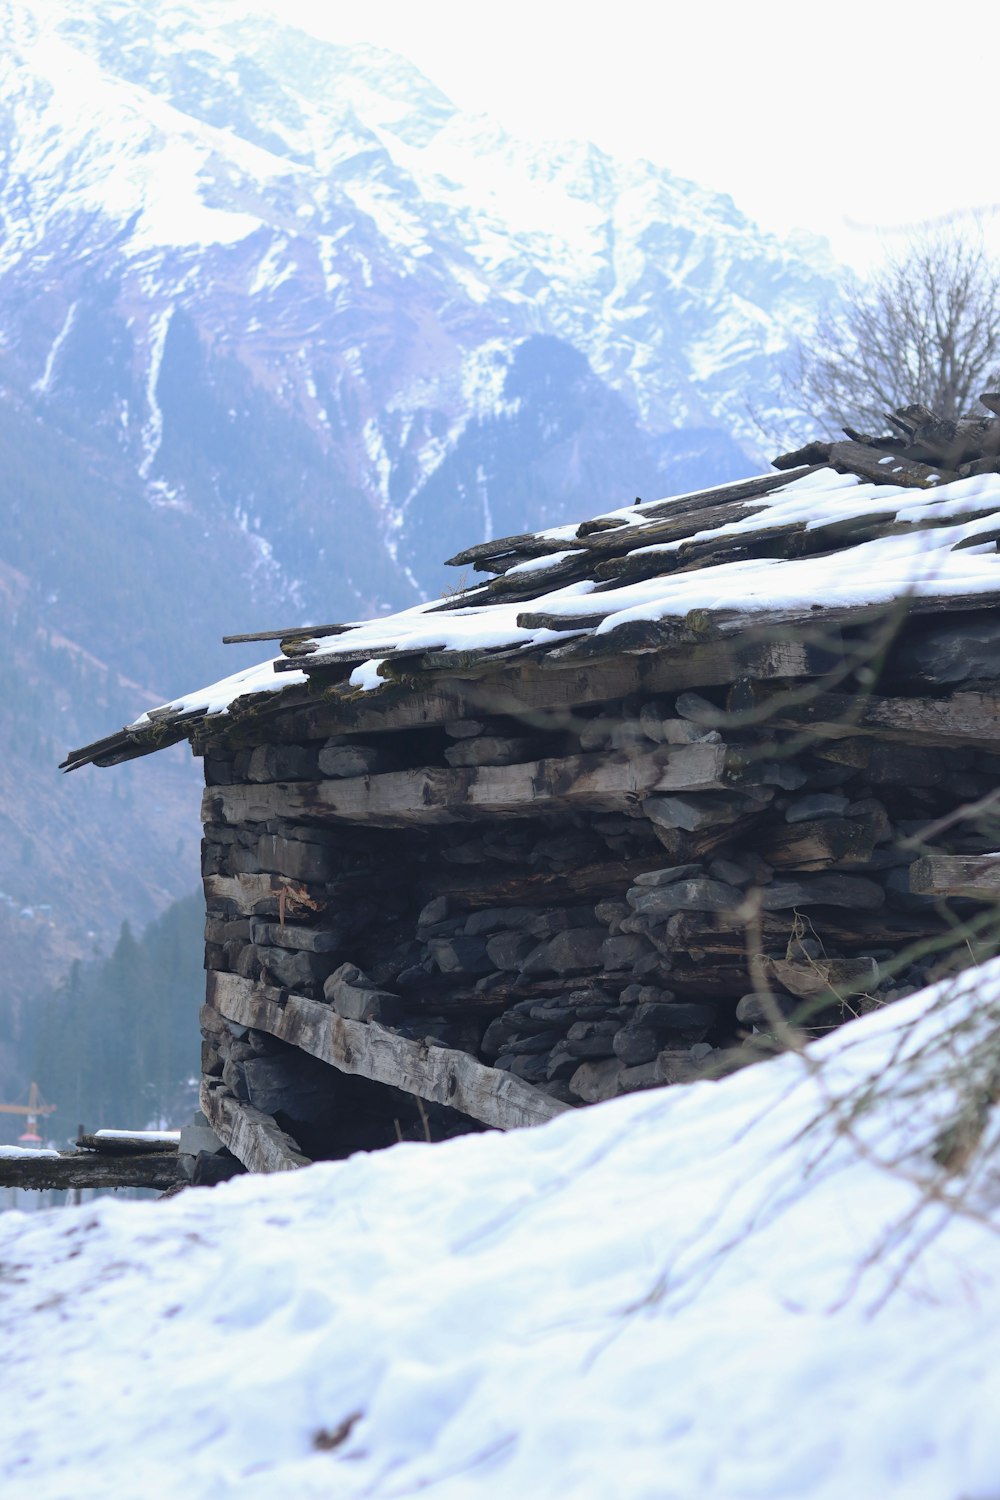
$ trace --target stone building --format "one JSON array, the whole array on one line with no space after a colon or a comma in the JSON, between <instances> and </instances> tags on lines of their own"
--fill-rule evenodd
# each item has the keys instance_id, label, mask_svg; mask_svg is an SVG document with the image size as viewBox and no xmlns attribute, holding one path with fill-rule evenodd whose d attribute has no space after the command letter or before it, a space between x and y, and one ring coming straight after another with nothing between
<instances>
[{"instance_id":1,"label":"stone building","mask_svg":"<svg viewBox=\"0 0 1000 1500\"><path fill-rule=\"evenodd\" d=\"M107 766L186 738L203 761L207 992L202 1012L202 1107L214 1130L246 1167L272 1171L408 1137L529 1124L620 1093L720 1074L908 992L937 972L994 950L1000 867L993 798L1000 770L1000 481L996 419L945 425L911 407L897 416L900 435L811 445L772 474L708 491L612 510L582 524L480 543L451 560L482 578L446 598L387 618L239 637L281 643L278 658L158 709L65 761Z\"/></svg>"}]
</instances>

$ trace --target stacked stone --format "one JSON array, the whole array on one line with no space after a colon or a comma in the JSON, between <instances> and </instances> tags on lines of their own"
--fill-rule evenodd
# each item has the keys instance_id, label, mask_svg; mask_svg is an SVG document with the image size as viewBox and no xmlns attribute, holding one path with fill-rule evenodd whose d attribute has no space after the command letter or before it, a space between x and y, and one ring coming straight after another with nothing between
<instances>
[{"instance_id":1,"label":"stacked stone","mask_svg":"<svg viewBox=\"0 0 1000 1500\"><path fill-rule=\"evenodd\" d=\"M918 853L913 837L928 823L993 790L1000 758L989 750L889 743L872 736L806 737L764 726L719 734L719 704L694 692L633 699L524 725L504 718L457 721L438 730L210 750L206 755L206 966L323 1003L348 1020L382 1025L409 1039L463 1051L564 1101L581 1104L738 1065L741 1047L782 1042L782 1019L809 1033L919 986L932 970L931 957L896 966L897 953L945 930L933 897L911 891L909 866ZM725 783L711 789L640 794L613 809L541 811L528 802L501 815L449 815L430 829L404 810L391 827L275 815L267 791L434 766L457 771L590 756L622 757L695 745L722 747ZM277 1044L264 1033L245 1032L206 1012L204 1073L239 1098L255 1102L252 1081ZM996 830L982 820L950 826L938 846L965 853L996 846ZM234 822L216 807L216 788L261 787L260 809Z\"/></svg>"}]
</instances>

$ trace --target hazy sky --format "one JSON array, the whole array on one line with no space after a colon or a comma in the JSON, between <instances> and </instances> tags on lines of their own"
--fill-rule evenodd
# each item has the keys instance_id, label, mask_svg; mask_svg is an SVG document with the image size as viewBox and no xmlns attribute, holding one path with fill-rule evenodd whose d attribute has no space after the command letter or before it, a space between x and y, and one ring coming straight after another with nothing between
<instances>
[{"instance_id":1,"label":"hazy sky","mask_svg":"<svg viewBox=\"0 0 1000 1500\"><path fill-rule=\"evenodd\" d=\"M681 175L726 193L767 227L782 231L798 226L826 234L839 256L861 266L879 256L886 237L941 215L986 210L986 232L1000 250L1000 184L995 183L996 63L1000 21L995 7L973 0L951 10L898 0L842 0L823 6L777 0L684 0L605 0L601 5L562 0L256 0L292 21L338 41L367 40L405 54L462 107L494 113L508 129L530 136L581 136L617 153L647 156Z\"/></svg>"}]
</instances>

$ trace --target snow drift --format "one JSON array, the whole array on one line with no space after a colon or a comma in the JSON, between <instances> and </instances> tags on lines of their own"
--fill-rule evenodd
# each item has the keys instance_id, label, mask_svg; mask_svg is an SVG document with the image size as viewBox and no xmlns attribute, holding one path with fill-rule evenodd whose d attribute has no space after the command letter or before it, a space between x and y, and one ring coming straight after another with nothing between
<instances>
[{"instance_id":1,"label":"snow drift","mask_svg":"<svg viewBox=\"0 0 1000 1500\"><path fill-rule=\"evenodd\" d=\"M160 1500L295 1497L557 1497L561 1500L745 1500L751 1496L821 1500L986 1500L1000 1490L999 1189L996 1124L980 1106L996 1058L1000 959L852 1023L822 1042L723 1080L657 1091L575 1113L534 1131L464 1137L439 1146L408 1146L266 1179L249 1177L159 1203L110 1202L0 1221L7 1395L0 1418L0 1464L7 1500L151 1495Z\"/></svg>"}]
</instances>

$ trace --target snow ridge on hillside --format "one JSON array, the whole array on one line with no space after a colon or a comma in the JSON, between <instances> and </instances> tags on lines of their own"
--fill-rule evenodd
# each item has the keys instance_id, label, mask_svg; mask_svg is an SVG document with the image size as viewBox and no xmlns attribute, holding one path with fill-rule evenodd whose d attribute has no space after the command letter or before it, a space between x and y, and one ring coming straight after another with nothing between
<instances>
[{"instance_id":1,"label":"snow ridge on hillside","mask_svg":"<svg viewBox=\"0 0 1000 1500\"><path fill-rule=\"evenodd\" d=\"M151 1205L105 1201L76 1210L0 1218L7 1397L0 1413L0 1466L9 1500L104 1500L109 1493L196 1500L405 1496L429 1491L443 1500L692 1500L780 1500L988 1500L1000 1487L996 1344L1000 1323L996 1111L956 1177L934 1163L960 1109L959 1089L983 1081L1000 1010L1000 960L855 1021L820 1043L718 1082L668 1088L566 1115L544 1128L397 1148L272 1178L246 1178Z\"/></svg>"}]
</instances>

